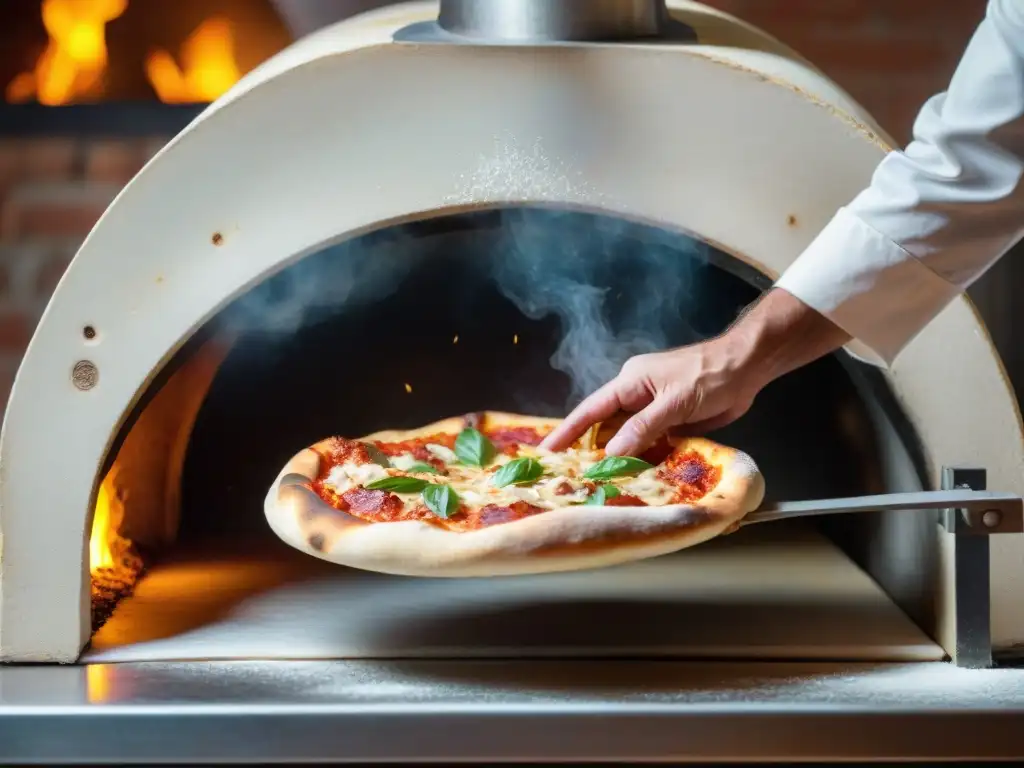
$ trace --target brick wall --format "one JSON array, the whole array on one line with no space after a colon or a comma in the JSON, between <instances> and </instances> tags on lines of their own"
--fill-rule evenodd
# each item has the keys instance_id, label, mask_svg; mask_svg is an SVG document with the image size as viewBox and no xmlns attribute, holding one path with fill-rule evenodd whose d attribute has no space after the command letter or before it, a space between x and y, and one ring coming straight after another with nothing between
<instances>
[{"instance_id":1,"label":"brick wall","mask_svg":"<svg viewBox=\"0 0 1024 768\"><path fill-rule=\"evenodd\" d=\"M18 363L48 297L80 242L118 190L162 144L161 139L12 139L0 137L0 405L5 402ZM965 45L984 12L985 0L706 0L711 4L759 26L806 56L859 100L898 141L906 140L917 108L927 97L945 86Z\"/></svg>"},{"instance_id":2,"label":"brick wall","mask_svg":"<svg viewBox=\"0 0 1024 768\"><path fill-rule=\"evenodd\" d=\"M158 139L0 138L0 404L5 403L18 365L35 326L53 290L81 242L118 191L166 141Z\"/></svg>"},{"instance_id":3,"label":"brick wall","mask_svg":"<svg viewBox=\"0 0 1024 768\"><path fill-rule=\"evenodd\" d=\"M936 92L944 90L969 39L983 17L987 0L702 0L763 29L811 61L861 103L901 143L909 139L914 117L924 100Z\"/></svg>"}]
</instances>

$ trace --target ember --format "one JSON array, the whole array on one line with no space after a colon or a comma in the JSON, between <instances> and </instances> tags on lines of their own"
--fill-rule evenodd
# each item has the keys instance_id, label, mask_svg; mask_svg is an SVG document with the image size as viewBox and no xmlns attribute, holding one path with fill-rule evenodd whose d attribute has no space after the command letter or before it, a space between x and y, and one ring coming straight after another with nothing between
<instances>
[{"instance_id":1,"label":"ember","mask_svg":"<svg viewBox=\"0 0 1024 768\"><path fill-rule=\"evenodd\" d=\"M91 586L92 623L94 631L100 627L111 614L118 601L130 594L143 569L143 563L130 540L120 535L120 529L124 516L124 507L118 496L113 480L116 474L116 463L102 482L98 491L89 543Z\"/></svg>"}]
</instances>

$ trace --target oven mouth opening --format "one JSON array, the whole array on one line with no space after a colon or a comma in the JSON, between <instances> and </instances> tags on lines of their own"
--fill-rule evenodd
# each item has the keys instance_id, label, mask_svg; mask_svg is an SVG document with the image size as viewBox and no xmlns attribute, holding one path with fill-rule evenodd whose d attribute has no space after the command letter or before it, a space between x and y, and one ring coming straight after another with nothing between
<instances>
[{"instance_id":1,"label":"oven mouth opening","mask_svg":"<svg viewBox=\"0 0 1024 768\"><path fill-rule=\"evenodd\" d=\"M206 632L205 622L271 609L259 602L263 594L275 605L306 583L314 592L335 578L348 578L363 590L367 604L406 605L407 595L431 591L430 580L375 578L294 553L271 533L262 513L263 496L281 466L298 450L331 434L360 435L380 429L414 427L460 413L494 409L560 417L573 401L613 376L629 355L697 342L721 333L758 295L765 278L746 264L688 235L592 213L519 207L454 214L377 230L309 255L238 298L186 343L147 392L116 440L97 498L93 535L110 537L109 550L90 546L94 593L114 596L94 603L93 660L118 660L177 652L159 650L168 638ZM768 501L849 496L915 488L924 472L907 427L892 428L895 399L874 372L840 352L768 386L744 419L710 436L752 454L766 475ZM194 600L196 590L221 590L225 600L176 628L160 618L131 619L116 610L140 583L155 591L130 599L144 605ZM493 608L489 621L473 606L450 606L450 621L466 626L502 626L513 618L552 615L517 592L518 607ZM456 653L443 623L427 621L407 642L358 653ZM575 596L586 622L615 602L591 585L591 597ZM898 477L881 460L880 442L897 443L910 456ZM766 536L771 540L821 535L815 525L797 525ZM460 645L457 654L498 653L499 639L483 631L477 650ZM569 592L605 576L570 574L561 581ZM663 606L638 609L635 595L628 610L653 618L670 611ZM861 534L840 532L841 548L853 553ZM572 628L565 628L561 646L575 642ZM632 648L641 655L665 650Z\"/></svg>"}]
</instances>

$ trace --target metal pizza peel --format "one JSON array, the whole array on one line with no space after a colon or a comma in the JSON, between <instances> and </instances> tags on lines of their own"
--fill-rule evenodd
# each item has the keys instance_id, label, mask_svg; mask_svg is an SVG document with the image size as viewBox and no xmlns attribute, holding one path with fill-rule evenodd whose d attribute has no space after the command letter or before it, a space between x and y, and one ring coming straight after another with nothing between
<instances>
[{"instance_id":1,"label":"metal pizza peel","mask_svg":"<svg viewBox=\"0 0 1024 768\"><path fill-rule=\"evenodd\" d=\"M1024 502L1018 494L958 489L948 490L896 493L868 496L798 501L785 501L764 505L748 515L740 522L740 526L782 520L843 514L888 511L937 511L940 523L949 531L972 532L980 534L1024 532Z\"/></svg>"}]
</instances>

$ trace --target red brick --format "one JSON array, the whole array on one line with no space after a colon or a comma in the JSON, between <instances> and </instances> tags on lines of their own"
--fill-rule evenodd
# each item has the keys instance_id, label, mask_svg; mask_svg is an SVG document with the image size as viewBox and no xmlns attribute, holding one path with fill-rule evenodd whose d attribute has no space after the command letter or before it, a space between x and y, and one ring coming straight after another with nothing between
<instances>
[{"instance_id":1,"label":"red brick","mask_svg":"<svg viewBox=\"0 0 1024 768\"><path fill-rule=\"evenodd\" d=\"M832 77L834 72L869 74L875 73L901 76L932 72L937 69L949 66L950 56L942 41L934 38L921 40L892 42L885 39L839 39L817 34L817 36L792 36L782 41Z\"/></svg>"},{"instance_id":2,"label":"red brick","mask_svg":"<svg viewBox=\"0 0 1024 768\"><path fill-rule=\"evenodd\" d=\"M14 310L2 310L0 314L0 351L22 353L27 347L34 329L35 323L34 319L30 319L26 313Z\"/></svg>"},{"instance_id":3,"label":"red brick","mask_svg":"<svg viewBox=\"0 0 1024 768\"><path fill-rule=\"evenodd\" d=\"M87 180L124 185L133 178L149 158L145 141L134 139L111 139L92 141L86 146L85 175Z\"/></svg>"},{"instance_id":4,"label":"red brick","mask_svg":"<svg viewBox=\"0 0 1024 768\"><path fill-rule=\"evenodd\" d=\"M147 161L153 157L169 143L171 137L152 137L147 139L144 149Z\"/></svg>"},{"instance_id":5,"label":"red brick","mask_svg":"<svg viewBox=\"0 0 1024 768\"><path fill-rule=\"evenodd\" d=\"M48 184L16 187L5 199L0 222L0 233L6 241L29 237L67 238L84 236L90 231L116 194L117 185L83 184Z\"/></svg>"},{"instance_id":6,"label":"red brick","mask_svg":"<svg viewBox=\"0 0 1024 768\"><path fill-rule=\"evenodd\" d=\"M7 296L11 288L11 279L8 265L0 263L0 295Z\"/></svg>"},{"instance_id":7,"label":"red brick","mask_svg":"<svg viewBox=\"0 0 1024 768\"><path fill-rule=\"evenodd\" d=\"M852 22L862 20L870 10L871 3L860 0L704 0L711 6L733 15L756 26L771 25L777 26L794 22L814 23L829 22Z\"/></svg>"},{"instance_id":8,"label":"red brick","mask_svg":"<svg viewBox=\"0 0 1024 768\"><path fill-rule=\"evenodd\" d=\"M70 263L72 256L65 257L53 256L40 266L36 279L35 289L37 297L45 302L49 299Z\"/></svg>"},{"instance_id":9,"label":"red brick","mask_svg":"<svg viewBox=\"0 0 1024 768\"><path fill-rule=\"evenodd\" d=\"M68 180L74 177L78 148L77 140L70 138L41 138L0 139L0 187L23 181L47 181Z\"/></svg>"},{"instance_id":10,"label":"red brick","mask_svg":"<svg viewBox=\"0 0 1024 768\"><path fill-rule=\"evenodd\" d=\"M870 0L871 4L877 6L876 13L883 14L896 24L913 28L942 26L948 29L963 29L972 31L984 17L988 0L958 0L939 4L932 0Z\"/></svg>"},{"instance_id":11,"label":"red brick","mask_svg":"<svg viewBox=\"0 0 1024 768\"><path fill-rule=\"evenodd\" d=\"M2 419L3 413L9 400L9 398L21 357L20 355L4 355L2 360L0 360L0 419Z\"/></svg>"}]
</instances>

